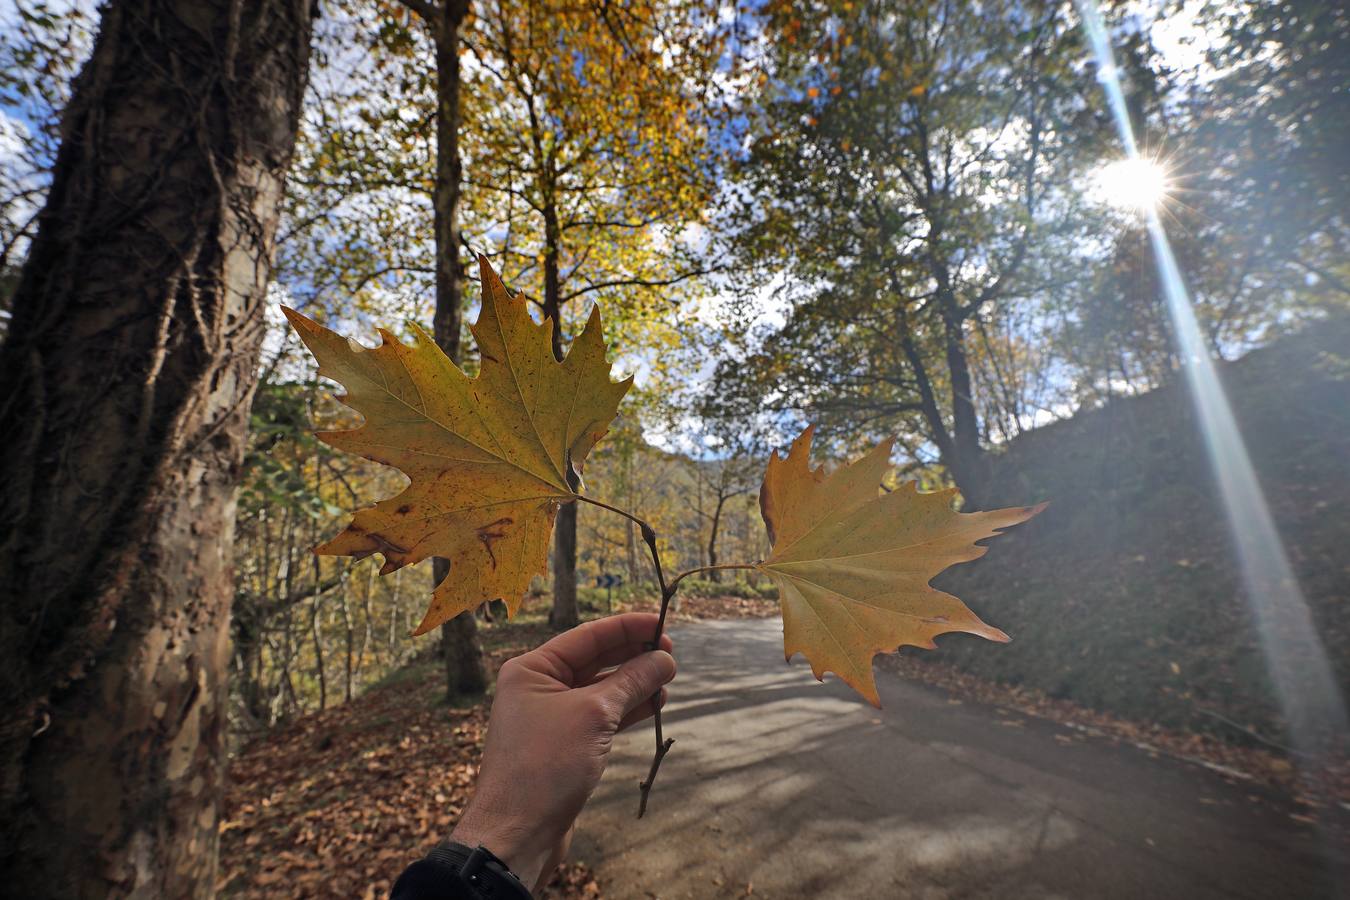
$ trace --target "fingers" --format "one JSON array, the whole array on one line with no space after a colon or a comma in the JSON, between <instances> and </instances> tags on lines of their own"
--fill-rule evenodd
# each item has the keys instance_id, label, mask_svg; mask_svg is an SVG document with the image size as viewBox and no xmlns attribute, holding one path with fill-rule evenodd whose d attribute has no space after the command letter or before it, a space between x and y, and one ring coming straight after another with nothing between
<instances>
[{"instance_id":1,"label":"fingers","mask_svg":"<svg viewBox=\"0 0 1350 900\"><path fill-rule=\"evenodd\" d=\"M620 664L644 651L655 632L658 616L650 613L628 613L588 622L553 638L527 656L535 656L534 662L547 666L552 676L570 685L583 684L602 669ZM668 636L663 635L659 648L669 652L672 646Z\"/></svg>"},{"instance_id":2,"label":"fingers","mask_svg":"<svg viewBox=\"0 0 1350 900\"><path fill-rule=\"evenodd\" d=\"M652 717L653 709L649 697L648 702L640 703L636 708L624 716L619 725L617 730L622 731L631 726ZM660 692L659 707L664 708L668 698L668 690L663 687Z\"/></svg>"},{"instance_id":3,"label":"fingers","mask_svg":"<svg viewBox=\"0 0 1350 900\"><path fill-rule=\"evenodd\" d=\"M602 671L621 664L634 657L647 651L647 640L637 643L631 643L604 651L588 664L574 671L573 686L581 686L591 681ZM658 648L673 654L673 643L669 635L663 634Z\"/></svg>"},{"instance_id":4,"label":"fingers","mask_svg":"<svg viewBox=\"0 0 1350 900\"><path fill-rule=\"evenodd\" d=\"M667 651L657 650L636 656L623 663L616 671L596 684L586 689L600 694L609 707L618 711L620 724L641 706L647 705L650 712L650 698L676 675L675 659Z\"/></svg>"}]
</instances>

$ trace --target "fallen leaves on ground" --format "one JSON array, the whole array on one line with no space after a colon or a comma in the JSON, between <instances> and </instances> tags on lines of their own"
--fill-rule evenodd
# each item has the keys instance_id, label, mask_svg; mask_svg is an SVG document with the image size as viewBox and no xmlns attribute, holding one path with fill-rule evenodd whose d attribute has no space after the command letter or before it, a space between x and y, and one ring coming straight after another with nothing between
<instances>
[{"instance_id":1,"label":"fallen leaves on ground","mask_svg":"<svg viewBox=\"0 0 1350 900\"><path fill-rule=\"evenodd\" d=\"M778 585L783 618L785 658L802 652L818 679L831 670L875 706L880 706L872 669L873 656L906 645L934 648L933 637L956 630L1006 643L1007 635L983 622L957 598L929 586L930 580L952 565L976 559L988 550L977 543L1034 516L1043 506L961 513L954 510L955 490L921 493L912 481L884 494L880 485L890 468L891 441L884 441L861 458L830 472L809 466L813 428L809 428L792 443L788 456L771 455L759 499L773 550L768 558L754 567Z\"/></svg>"},{"instance_id":2,"label":"fallen leaves on ground","mask_svg":"<svg viewBox=\"0 0 1350 900\"><path fill-rule=\"evenodd\" d=\"M487 713L483 704L450 708L440 704L440 669L432 655L426 664L406 670L403 679L375 688L348 704L301 718L269 737L247 746L233 762L222 832L220 893L233 898L384 898L401 870L447 834L473 788ZM950 691L952 704L970 700L1000 708L1009 723L1015 714L1035 716L1072 727L1074 734L1055 736L1062 743L1102 736L1229 770L1233 780L1249 779L1296 795L1298 784L1288 760L1276 753L1114 717L1033 690L987 681L941 661L903 652L882 657L882 664L905 676ZM556 633L545 625L510 623L482 631L493 672L508 658L538 645ZM687 599L677 619L766 617L777 612L774 601L726 597ZM548 898L603 898L603 890L585 862L571 861L560 868L541 896ZM1340 772L1336 795L1350 803L1350 773ZM654 601L634 600L623 609L655 608ZM1251 802L1266 802L1266 797L1253 793Z\"/></svg>"},{"instance_id":3,"label":"fallen leaves on ground","mask_svg":"<svg viewBox=\"0 0 1350 900\"><path fill-rule=\"evenodd\" d=\"M936 659L926 659L904 652L883 657L883 665L906 677L945 689L960 698L1053 721L1074 729L1085 738L1094 736L1124 742L1141 749L1204 765L1231 781L1251 781L1271 787L1313 808L1320 801L1302 795L1304 787L1286 755L1258 747L1237 745L1205 734L1165 728L1156 724L1130 720L1081 706L1071 701L1052 697L1038 690L988 680ZM1350 805L1350 761L1345 761L1324 773L1328 793L1342 804ZM1056 735L1061 743L1074 741L1076 737Z\"/></svg>"},{"instance_id":4,"label":"fallen leaves on ground","mask_svg":"<svg viewBox=\"0 0 1350 900\"><path fill-rule=\"evenodd\" d=\"M319 374L341 383L348 393L342 400L365 418L355 430L321 433L319 437L336 448L400 469L411 481L402 493L357 512L347 529L314 551L325 555L384 556L382 575L433 556L448 560L452 572L435 587L429 609L414 633L422 634L458 614L500 597L514 616L533 576L545 574L554 517L561 502L575 501L575 473L612 421L633 379L612 382L598 307L561 362L552 355L550 322L534 323L522 297L511 297L484 257L480 257L483 306L472 328L482 364L472 379L448 358L430 335L414 325L411 348L381 328L382 345L368 349L287 308L284 313L319 363Z\"/></svg>"},{"instance_id":5,"label":"fallen leaves on ground","mask_svg":"<svg viewBox=\"0 0 1350 900\"><path fill-rule=\"evenodd\" d=\"M245 748L232 763L222 835L220 893L229 898L385 898L401 871L449 834L473 788L487 719L485 703L454 708L440 705L440 671L434 664L406 670L415 683L390 683L337 708L303 717L277 733ZM542 898L599 898L603 894L587 866L574 860L557 870Z\"/></svg>"},{"instance_id":6,"label":"fallen leaves on ground","mask_svg":"<svg viewBox=\"0 0 1350 900\"><path fill-rule=\"evenodd\" d=\"M770 618L779 615L779 606L776 600L761 598L744 598L728 596L712 597L683 597L677 593L668 615L668 620L679 622L730 619ZM647 599L635 599L616 606L615 612L659 612L659 598L654 597Z\"/></svg>"},{"instance_id":7,"label":"fallen leaves on ground","mask_svg":"<svg viewBox=\"0 0 1350 900\"><path fill-rule=\"evenodd\" d=\"M487 703L449 707L442 705L441 671L433 652L423 664L415 664L351 702L307 716L244 748L232 762L222 833L220 893L228 898L384 898L402 869L447 836L473 789L486 721ZM534 648L557 633L546 625L516 621L485 627L481 632L491 672L507 659ZM688 599L672 617L679 620L773 616L778 612L774 600L725 597ZM545 898L603 898L601 887L585 862L573 860L560 867L541 896ZM655 602L639 600L616 611L655 608Z\"/></svg>"}]
</instances>

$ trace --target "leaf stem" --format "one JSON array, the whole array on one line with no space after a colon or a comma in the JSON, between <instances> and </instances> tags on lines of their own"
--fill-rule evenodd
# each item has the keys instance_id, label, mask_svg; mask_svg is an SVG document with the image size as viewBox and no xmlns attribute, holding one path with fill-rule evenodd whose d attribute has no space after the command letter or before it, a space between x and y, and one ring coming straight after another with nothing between
<instances>
[{"instance_id":1,"label":"leaf stem","mask_svg":"<svg viewBox=\"0 0 1350 900\"><path fill-rule=\"evenodd\" d=\"M680 573L669 583L672 590L684 578L697 573L702 572L718 570L725 570L742 569L751 570L757 568L757 564L747 563L735 563L731 564L721 564L697 567Z\"/></svg>"},{"instance_id":2,"label":"leaf stem","mask_svg":"<svg viewBox=\"0 0 1350 900\"><path fill-rule=\"evenodd\" d=\"M624 510L599 500L580 494L574 494L573 499L583 502L611 511L632 521L645 529L650 527L644 520L637 516Z\"/></svg>"}]
</instances>

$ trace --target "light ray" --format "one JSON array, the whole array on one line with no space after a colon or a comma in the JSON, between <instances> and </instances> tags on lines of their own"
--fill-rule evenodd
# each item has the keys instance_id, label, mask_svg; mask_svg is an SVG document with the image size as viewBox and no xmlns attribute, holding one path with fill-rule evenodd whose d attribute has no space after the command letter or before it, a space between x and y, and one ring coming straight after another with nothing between
<instances>
[{"instance_id":1,"label":"light ray","mask_svg":"<svg viewBox=\"0 0 1350 900\"><path fill-rule=\"evenodd\" d=\"M1311 759L1344 751L1350 734L1344 701L1307 604L1291 568L1227 398L1219 380L1164 227L1157 203L1140 208L1154 253L1178 351L1237 550L1247 601L1293 747L1308 777ZM1128 160L1148 164L1140 154L1105 25L1093 0L1078 0L1077 4L1098 65L1098 74ZM1305 788L1316 789L1318 785L1305 783Z\"/></svg>"}]
</instances>

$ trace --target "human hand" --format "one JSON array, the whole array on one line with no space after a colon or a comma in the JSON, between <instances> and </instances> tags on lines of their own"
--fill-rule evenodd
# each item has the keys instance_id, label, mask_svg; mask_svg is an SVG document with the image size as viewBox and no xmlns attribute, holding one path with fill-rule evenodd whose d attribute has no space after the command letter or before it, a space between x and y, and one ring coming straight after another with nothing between
<instances>
[{"instance_id":1,"label":"human hand","mask_svg":"<svg viewBox=\"0 0 1350 900\"><path fill-rule=\"evenodd\" d=\"M656 614L628 613L589 622L557 636L536 649L507 661L499 673L476 789L451 837L470 848L481 844L505 862L524 884L535 890L565 855L575 820L601 778L616 732L652 715L650 698L659 691L661 705L666 701L664 685L676 676L670 637L663 635L658 651L643 652L657 625Z\"/></svg>"}]
</instances>

